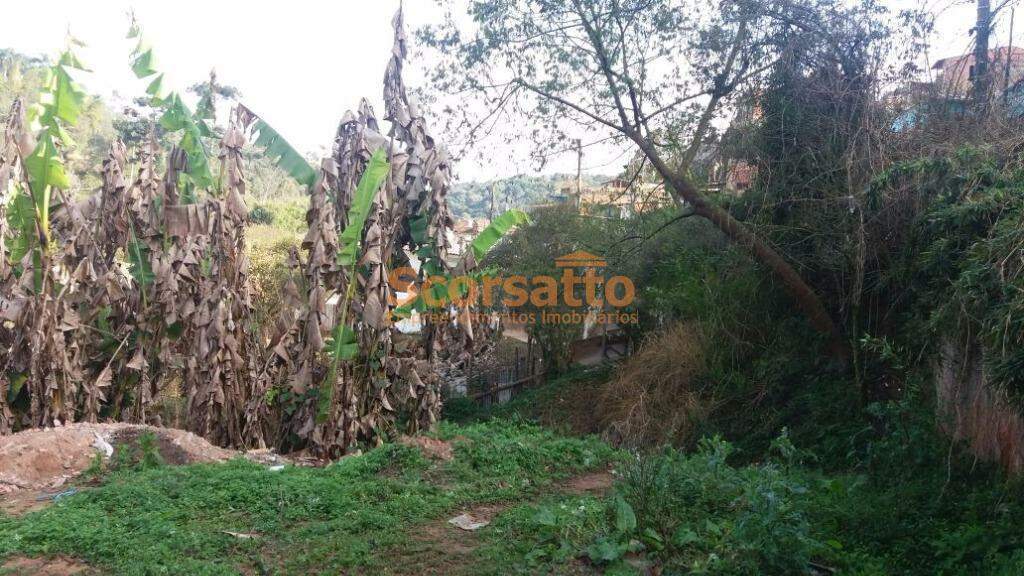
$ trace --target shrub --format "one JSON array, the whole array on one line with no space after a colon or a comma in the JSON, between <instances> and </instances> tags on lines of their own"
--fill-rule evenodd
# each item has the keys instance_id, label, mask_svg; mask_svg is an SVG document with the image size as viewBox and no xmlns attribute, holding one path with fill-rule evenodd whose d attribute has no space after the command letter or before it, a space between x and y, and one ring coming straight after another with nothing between
<instances>
[{"instance_id":1,"label":"shrub","mask_svg":"<svg viewBox=\"0 0 1024 576\"><path fill-rule=\"evenodd\" d=\"M249 270L254 296L253 300L257 321L265 327L273 323L283 303L282 289L289 276L288 259L290 250L298 245L299 241L293 234L274 228L263 226L252 226L250 233L251 243L249 249Z\"/></svg>"},{"instance_id":2,"label":"shrub","mask_svg":"<svg viewBox=\"0 0 1024 576\"><path fill-rule=\"evenodd\" d=\"M255 224L272 225L274 221L274 214L269 209L262 205L257 205L249 211L248 218L248 223Z\"/></svg>"},{"instance_id":3,"label":"shrub","mask_svg":"<svg viewBox=\"0 0 1024 576\"><path fill-rule=\"evenodd\" d=\"M811 527L802 510L805 488L786 464L769 463L742 467L731 466L727 461L733 450L732 445L716 437L702 440L696 453L689 455L673 450L650 456L639 456L626 465L611 497L607 499L605 525L583 552L594 562L612 571L624 569L626 555L639 555L662 568L663 573L764 574L797 574L807 572L812 557L825 548L812 534ZM776 442L786 460L792 460L794 451L784 436Z\"/></svg>"},{"instance_id":4,"label":"shrub","mask_svg":"<svg viewBox=\"0 0 1024 576\"><path fill-rule=\"evenodd\" d=\"M636 354L628 359L616 370L614 378L604 384L596 408L601 421L629 446L647 446L665 444L679 445L689 443L697 422L704 419L714 402L698 389L697 377L704 369L704 338L696 324L678 323L661 332L654 333L645 341Z\"/></svg>"}]
</instances>

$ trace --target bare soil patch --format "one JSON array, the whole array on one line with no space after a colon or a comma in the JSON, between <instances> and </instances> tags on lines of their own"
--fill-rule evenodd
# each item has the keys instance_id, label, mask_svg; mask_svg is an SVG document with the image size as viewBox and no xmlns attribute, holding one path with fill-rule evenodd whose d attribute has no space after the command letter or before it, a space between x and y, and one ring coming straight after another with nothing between
<instances>
[{"instance_id":1,"label":"bare soil patch","mask_svg":"<svg viewBox=\"0 0 1024 576\"><path fill-rule=\"evenodd\" d=\"M156 438L157 449L166 462L173 464L185 464L224 461L236 456L238 452L217 447L188 431L129 424L99 424L77 423L60 427L29 430L6 436L0 436L0 509L10 514L20 514L40 508L51 502L53 497L67 490L67 484L88 468L100 451L98 437L116 449L121 445L137 446L139 435L151 431Z\"/></svg>"},{"instance_id":2,"label":"bare soil patch","mask_svg":"<svg viewBox=\"0 0 1024 576\"><path fill-rule=\"evenodd\" d=\"M448 520L461 514L467 514L477 521L485 521L489 523L502 512L517 503L502 502L483 504L461 509L416 528L410 544L394 555L389 555L394 561L389 568L389 574L404 575L455 575L472 572L476 562L475 550L481 545L481 530L467 531L450 524ZM610 490L614 481L613 475L607 470L600 470L571 477L555 485L551 492L562 494L602 496ZM584 562L572 562L563 567L566 574L593 574L594 570Z\"/></svg>"},{"instance_id":3,"label":"bare soil patch","mask_svg":"<svg viewBox=\"0 0 1024 576\"><path fill-rule=\"evenodd\" d=\"M63 557L43 558L37 558L15 557L4 562L0 567L0 574L8 576L84 576L96 573L86 565L75 560Z\"/></svg>"},{"instance_id":4,"label":"bare soil patch","mask_svg":"<svg viewBox=\"0 0 1024 576\"><path fill-rule=\"evenodd\" d=\"M608 471L597 471L573 477L563 482L559 491L570 494L587 494L599 496L606 494L612 487L614 480L613 475Z\"/></svg>"},{"instance_id":5,"label":"bare soil patch","mask_svg":"<svg viewBox=\"0 0 1024 576\"><path fill-rule=\"evenodd\" d=\"M453 448L450 443L442 440L421 436L403 436L398 441L400 444L417 448L422 452L424 456L430 459L442 461L451 461L454 457Z\"/></svg>"}]
</instances>

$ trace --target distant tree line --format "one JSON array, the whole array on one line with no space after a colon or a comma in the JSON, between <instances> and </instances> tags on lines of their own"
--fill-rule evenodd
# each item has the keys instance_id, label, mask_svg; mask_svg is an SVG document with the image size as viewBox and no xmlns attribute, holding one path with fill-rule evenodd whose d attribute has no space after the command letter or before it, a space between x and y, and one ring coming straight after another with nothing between
<instances>
[{"instance_id":1,"label":"distant tree line","mask_svg":"<svg viewBox=\"0 0 1024 576\"><path fill-rule=\"evenodd\" d=\"M488 218L492 211L492 191L493 193L493 214L499 214L511 208L524 208L558 201L559 192L558 188L561 183L575 180L576 176L567 174L554 174L534 176L520 175L488 181L479 181L463 182L455 185L449 195L448 200L453 214L464 217ZM584 175L582 183L586 186L593 186L610 179L611 176Z\"/></svg>"}]
</instances>

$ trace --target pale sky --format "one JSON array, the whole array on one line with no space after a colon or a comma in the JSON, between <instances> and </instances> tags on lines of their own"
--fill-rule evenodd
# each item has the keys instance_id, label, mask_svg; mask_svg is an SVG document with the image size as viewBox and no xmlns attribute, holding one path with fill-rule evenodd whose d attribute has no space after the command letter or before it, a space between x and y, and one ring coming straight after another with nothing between
<instances>
[{"instance_id":1,"label":"pale sky","mask_svg":"<svg viewBox=\"0 0 1024 576\"><path fill-rule=\"evenodd\" d=\"M66 30L88 45L77 52L93 72L79 77L90 93L127 99L144 94L145 82L135 79L129 68L129 54L135 42L126 38L129 9L133 9L157 58L157 68L165 74L164 87L183 93L188 86L206 79L211 68L217 69L219 81L241 89L243 102L281 132L298 150L318 153L330 146L337 123L346 109L354 109L363 95L371 100L379 116L384 112L381 102L382 79L392 43L391 20L399 0L270 1L262 2L113 0L96 2L77 0L52 0L45 2L6 2L0 22L0 48L11 48L22 53L56 55L63 46ZM966 51L975 10L973 2L927 1L929 7L947 6L938 18L938 30L930 52L932 60ZM465 181L533 172L526 150L483 162L467 159L456 166L457 179ZM628 158L620 149L592 147L587 150L583 168L594 174L615 173ZM440 12L433 0L405 0L406 24L409 29L436 20ZM549 163L544 172L575 172L576 156L570 153ZM1007 43L1009 12L1000 18L992 45ZM893 8L914 5L914 0L888 0ZM1019 45L1024 16L1015 28L1014 45ZM406 81L412 87L421 75L409 74ZM410 61L409 68L423 67L426 63Z\"/></svg>"}]
</instances>

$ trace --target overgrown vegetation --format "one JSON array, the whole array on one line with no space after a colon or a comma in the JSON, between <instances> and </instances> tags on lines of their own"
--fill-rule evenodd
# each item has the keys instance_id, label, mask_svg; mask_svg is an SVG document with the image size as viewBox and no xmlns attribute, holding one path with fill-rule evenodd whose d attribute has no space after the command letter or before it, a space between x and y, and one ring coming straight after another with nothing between
<instances>
[{"instance_id":1,"label":"overgrown vegetation","mask_svg":"<svg viewBox=\"0 0 1024 576\"><path fill-rule=\"evenodd\" d=\"M311 450L324 458L336 457L400 434L433 427L440 409L438 366L474 352L473 321L454 324L438 320L401 351L393 346L391 270L404 266L415 253L424 277L471 270L503 233L520 221L518 212L486 229L471 258L453 262L447 236L452 222L446 201L452 170L446 153L409 100L401 73L407 50L401 11L394 19L394 45L383 88L390 129L385 137L367 101L341 119L331 155L315 168L272 127L245 106L237 103L225 125L216 125L216 97L237 98L238 90L218 84L215 75L192 89L201 97L193 112L179 93L168 88L138 24L132 19L129 37L138 43L130 56L132 73L147 84L142 105L149 111L143 137L130 142L112 140L101 164L92 168L102 182L98 192L77 202L67 164L77 146L70 136L88 101L70 73L84 68L70 47L46 70L38 107L13 99L0 150L0 308L4 322L0 332L0 433L77 421L158 422L157 399L173 387L184 400L183 426L223 446ZM255 168L256 178L290 176L292 185L261 181L262 188L280 188L283 194L250 209L246 205L246 167ZM252 222L264 227L254 250L248 250L247 229ZM21 61L9 61L4 74L9 77Z\"/></svg>"},{"instance_id":2,"label":"overgrown vegetation","mask_svg":"<svg viewBox=\"0 0 1024 576\"><path fill-rule=\"evenodd\" d=\"M15 554L67 554L117 574L235 574L242 572L301 574L354 570L384 573L396 568L391 562L399 547L410 546L430 522L443 524L461 508L534 498L561 479L603 467L620 456L596 440L562 438L540 428L523 424L493 423L462 427L442 426L440 436L454 442L455 459L448 463L426 459L416 448L394 444L339 461L323 470L290 466L278 472L241 460L225 464L172 467L123 466L104 476L101 485L65 499L45 510L17 519L0 517L0 558ZM497 574L515 567L506 564L494 568Z\"/></svg>"},{"instance_id":3,"label":"overgrown vegetation","mask_svg":"<svg viewBox=\"0 0 1024 576\"><path fill-rule=\"evenodd\" d=\"M874 2L746 2L473 0L469 14L480 35L462 34L458 17L418 34L442 64L430 79L463 99L449 114L481 112L464 100L479 96L491 115L525 112L541 159L580 127L635 147L621 179L663 186L675 204L621 217L592 214L569 202L524 213L499 211L545 199L552 178L523 178L464 187L452 202L451 161L408 96L401 77L407 48L400 11L384 87L386 132L366 101L341 121L330 157L312 165L264 120L240 104L224 126L216 126L214 98L239 96L214 78L193 88L201 98L194 112L164 86L150 49L140 41L131 68L150 85L136 121L114 123L120 143L72 79L80 64L70 48L52 63L0 53L4 74L40 91L0 90L0 103L11 102L0 157L0 319L0 432L77 420L152 420L160 391L182 384L185 426L223 445L307 450L339 461L323 469L270 470L241 460L225 465L168 467L147 436L85 474L96 485L23 518L0 518L0 556L66 554L117 573L364 572L687 574L1023 574L1024 468L1024 180L1017 111L976 87L961 113L902 92L880 95L905 78L888 67L907 56L892 32L928 28L918 14L888 15ZM449 396L442 412L442 367L462 368L484 349L495 324L473 316L470 303L428 305L423 294L396 309L389 273L415 260L429 295L444 293L452 273L480 274L478 263L507 275L560 276L555 258L581 249L601 256L604 275L626 275L637 285L636 324L620 326L635 353L618 364L586 369L571 365L572 344L595 333L584 319L605 304L590 304L576 323L526 322L524 327L545 358L548 381L496 406ZM448 243L453 214L493 215L492 225L459 256ZM456 449L450 463L388 440L432 430ZM451 311L446 319L425 319L421 336L398 339L388 319L428 311ZM488 516L491 524L474 533L455 532L445 520L469 509ZM560 283L549 306L530 301L517 312L580 310ZM728 187L730 168L742 164L752 176L745 191ZM895 129L894 116L920 105L913 126ZM80 121L94 123L88 146L72 142ZM99 169L82 163L100 142L105 150ZM242 198L255 180L265 193L249 206ZM88 181L101 192L76 203Z\"/></svg>"}]
</instances>

